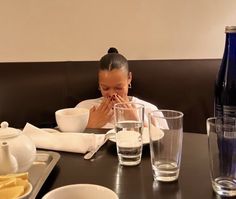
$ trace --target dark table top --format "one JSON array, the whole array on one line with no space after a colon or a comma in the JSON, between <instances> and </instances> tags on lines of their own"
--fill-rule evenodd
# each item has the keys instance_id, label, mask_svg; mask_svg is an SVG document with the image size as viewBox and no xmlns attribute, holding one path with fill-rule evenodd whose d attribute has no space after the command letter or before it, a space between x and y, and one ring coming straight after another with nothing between
<instances>
[{"instance_id":1,"label":"dark table top","mask_svg":"<svg viewBox=\"0 0 236 199\"><path fill-rule=\"evenodd\" d=\"M170 199L202 199L221 198L213 192L211 185L209 170L207 144L207 135L190 133L184 133L183 148L182 159L180 171L180 175L178 181L166 183L167 182L161 182L155 183L153 180L151 167L149 145L145 145L143 148L142 160L140 165L131 167L119 166L117 157L115 144L110 141L105 144L97 153L93 159L89 160L83 160L83 154L60 152L61 158L51 173L38 194L37 199L41 198L44 195L51 190L61 186L79 183L87 183L101 185L109 188L118 194L119 199L155 199L159 198ZM102 133L102 130L96 132Z\"/></svg>"}]
</instances>

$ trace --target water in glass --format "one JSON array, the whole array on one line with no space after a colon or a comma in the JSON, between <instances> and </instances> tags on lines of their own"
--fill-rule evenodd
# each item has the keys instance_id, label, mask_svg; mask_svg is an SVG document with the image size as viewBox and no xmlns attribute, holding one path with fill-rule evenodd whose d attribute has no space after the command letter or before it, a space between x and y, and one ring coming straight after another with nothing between
<instances>
[{"instance_id":1,"label":"water in glass","mask_svg":"<svg viewBox=\"0 0 236 199\"><path fill-rule=\"evenodd\" d=\"M141 162L142 148L142 134L143 126L141 122L135 121L123 121L117 123L115 128L116 130L116 143L118 156L120 164L123 165L131 166L139 164Z\"/></svg>"}]
</instances>

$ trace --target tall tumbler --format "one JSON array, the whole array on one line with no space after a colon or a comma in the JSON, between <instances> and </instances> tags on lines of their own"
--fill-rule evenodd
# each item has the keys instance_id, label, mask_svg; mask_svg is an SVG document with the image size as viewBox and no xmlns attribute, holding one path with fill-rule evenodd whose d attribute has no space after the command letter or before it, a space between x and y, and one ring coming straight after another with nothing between
<instances>
[{"instance_id":1,"label":"tall tumbler","mask_svg":"<svg viewBox=\"0 0 236 199\"><path fill-rule=\"evenodd\" d=\"M114 109L115 120L116 142L118 157L120 166L121 165L132 166L137 165L141 162L142 148L143 147L142 138L144 118L144 106L143 104L128 102L126 103L119 103L115 104Z\"/></svg>"},{"instance_id":2,"label":"tall tumbler","mask_svg":"<svg viewBox=\"0 0 236 199\"><path fill-rule=\"evenodd\" d=\"M153 175L155 181L173 181L178 179L180 167L181 157L182 151L183 129L183 113L178 111L172 110L159 110L149 113L149 124L150 146L151 160Z\"/></svg>"},{"instance_id":3,"label":"tall tumbler","mask_svg":"<svg viewBox=\"0 0 236 199\"><path fill-rule=\"evenodd\" d=\"M236 118L228 117L213 117L207 119L207 126L208 144L208 148L210 164L210 173L213 190L218 194L224 196L236 196Z\"/></svg>"}]
</instances>

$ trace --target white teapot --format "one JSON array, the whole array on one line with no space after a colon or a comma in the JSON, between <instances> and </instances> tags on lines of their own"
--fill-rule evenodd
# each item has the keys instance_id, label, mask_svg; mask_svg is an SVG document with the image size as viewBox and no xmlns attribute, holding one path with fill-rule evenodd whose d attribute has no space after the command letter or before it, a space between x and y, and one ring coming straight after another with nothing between
<instances>
[{"instance_id":1,"label":"white teapot","mask_svg":"<svg viewBox=\"0 0 236 199\"><path fill-rule=\"evenodd\" d=\"M28 170L32 164L35 159L36 153L36 149L35 145L28 136L24 135L21 130L13 128L8 127L8 123L7 122L3 122L1 123L0 134L0 175L19 172L24 172Z\"/></svg>"}]
</instances>

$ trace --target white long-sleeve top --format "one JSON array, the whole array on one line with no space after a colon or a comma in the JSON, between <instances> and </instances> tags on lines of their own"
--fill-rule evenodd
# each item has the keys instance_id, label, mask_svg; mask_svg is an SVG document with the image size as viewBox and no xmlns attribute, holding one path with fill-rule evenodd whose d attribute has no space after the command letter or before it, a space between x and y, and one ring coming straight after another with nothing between
<instances>
[{"instance_id":1,"label":"white long-sleeve top","mask_svg":"<svg viewBox=\"0 0 236 199\"><path fill-rule=\"evenodd\" d=\"M131 99L130 102L139 103L144 105L144 111L145 109L144 118L144 124L147 125L148 123L148 115L151 111L158 110L158 108L154 105L150 103L140 99L136 97L128 97ZM99 97L101 98L91 99L90 99L82 101L75 106L78 107L90 109L94 106L96 106L96 107L100 105L103 99L103 97ZM114 116L113 116L110 121L105 125L101 128L114 128Z\"/></svg>"}]
</instances>

